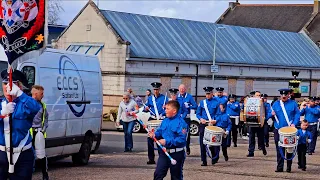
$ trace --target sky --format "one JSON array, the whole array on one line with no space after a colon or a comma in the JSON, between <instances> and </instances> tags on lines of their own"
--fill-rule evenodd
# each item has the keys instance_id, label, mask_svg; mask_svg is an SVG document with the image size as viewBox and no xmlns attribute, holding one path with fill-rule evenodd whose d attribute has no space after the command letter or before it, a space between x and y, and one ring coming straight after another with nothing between
<instances>
[{"instance_id":1,"label":"sky","mask_svg":"<svg viewBox=\"0 0 320 180\"><path fill-rule=\"evenodd\" d=\"M98 5L100 9L117 11L148 15L166 17L184 19L200 21L211 22L215 22L219 17L228 7L230 1L236 2L233 0L208 0L204 1L198 0L193 1L189 0L172 0L168 1L164 0L133 0L129 1L123 0L93 0ZM64 9L64 11L60 13L60 19L58 24L68 25L72 20L79 12L83 6L87 3L87 0L59 0ZM294 0L280 1L276 0L262 1L250 0L245 1L239 0L241 4L307 4L311 4L315 1L311 0Z\"/></svg>"}]
</instances>

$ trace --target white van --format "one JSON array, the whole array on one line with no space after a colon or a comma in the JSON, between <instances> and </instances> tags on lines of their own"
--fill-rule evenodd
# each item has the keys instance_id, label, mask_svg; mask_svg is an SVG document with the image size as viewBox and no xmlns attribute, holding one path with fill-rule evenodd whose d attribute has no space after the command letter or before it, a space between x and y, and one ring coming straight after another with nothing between
<instances>
[{"instance_id":1,"label":"white van","mask_svg":"<svg viewBox=\"0 0 320 180\"><path fill-rule=\"evenodd\" d=\"M39 56L35 56L31 53L22 59L17 59L17 69L25 73L30 87L34 84L44 86L44 95L43 102L47 103L47 108L49 116L46 144L46 153L48 157L52 157L64 155L72 155L72 161L77 164L87 164L90 157L90 152L98 149L101 141L101 129L103 104L102 81L100 66L97 56L87 55L63 50L47 49ZM1 61L0 68L7 68L7 62Z\"/></svg>"}]
</instances>

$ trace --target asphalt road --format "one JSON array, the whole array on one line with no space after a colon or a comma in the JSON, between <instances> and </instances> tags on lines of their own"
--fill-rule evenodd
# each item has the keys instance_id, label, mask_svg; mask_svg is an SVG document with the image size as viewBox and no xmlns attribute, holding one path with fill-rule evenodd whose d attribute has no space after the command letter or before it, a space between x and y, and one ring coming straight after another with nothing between
<instances>
[{"instance_id":1,"label":"asphalt road","mask_svg":"<svg viewBox=\"0 0 320 180\"><path fill-rule=\"evenodd\" d=\"M292 167L292 173L275 173L276 161L276 157L274 144L272 138L268 150L268 155L264 156L261 151L256 150L255 157L251 158L246 157L248 145L246 140L239 140L238 147L232 147L228 149L229 157L229 161L225 162L221 153L219 163L213 166L201 167L200 152L198 142L198 137L192 137L191 155L187 157L184 167L184 179L190 180L211 179L217 179L221 180L228 179L251 180L292 179L296 180L307 179L319 179L320 161L320 151L318 147L315 154L311 156L307 156L307 171L303 172L297 168L296 157ZM63 159L49 164L49 171L50 179L65 180L71 179L88 180L98 180L102 179L119 180L148 180L153 179L155 165L146 165L147 159L146 134L134 134L134 151L131 153L123 153L123 132L103 132L101 147L96 154L91 155L90 161L87 166L77 167L73 165L70 158ZM41 179L41 174L38 169L34 174L33 179ZM168 176L164 179L169 180L171 175L168 171Z\"/></svg>"}]
</instances>

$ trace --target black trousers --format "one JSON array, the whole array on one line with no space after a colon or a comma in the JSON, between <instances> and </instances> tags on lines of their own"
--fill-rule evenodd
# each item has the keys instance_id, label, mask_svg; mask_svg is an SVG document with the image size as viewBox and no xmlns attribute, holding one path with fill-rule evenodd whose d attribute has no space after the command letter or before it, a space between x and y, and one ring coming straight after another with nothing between
<instances>
[{"instance_id":1,"label":"black trousers","mask_svg":"<svg viewBox=\"0 0 320 180\"><path fill-rule=\"evenodd\" d=\"M190 127L191 119L189 118L185 118L185 121L188 125L188 129L189 127L188 131L186 148L188 150L190 150Z\"/></svg>"},{"instance_id":2,"label":"black trousers","mask_svg":"<svg viewBox=\"0 0 320 180\"><path fill-rule=\"evenodd\" d=\"M42 173L43 175L47 175L48 171L48 164L47 157L43 157L45 158L39 159L40 165L40 169L41 167ZM32 144L35 150L35 141L36 133L38 132L34 131L33 132Z\"/></svg>"},{"instance_id":3,"label":"black trousers","mask_svg":"<svg viewBox=\"0 0 320 180\"><path fill-rule=\"evenodd\" d=\"M201 124L200 122L199 129L199 138L201 158L201 160L203 163L207 163L206 145L204 144L203 143L204 134L205 128L207 125L205 124ZM214 155L214 147L212 146L210 147L209 148L209 149L212 155L213 153Z\"/></svg>"},{"instance_id":4,"label":"black trousers","mask_svg":"<svg viewBox=\"0 0 320 180\"><path fill-rule=\"evenodd\" d=\"M238 125L235 124L235 118L230 118L230 119L232 123L232 131L231 129L232 140L234 144L237 144L237 140L238 130Z\"/></svg>"},{"instance_id":5,"label":"black trousers","mask_svg":"<svg viewBox=\"0 0 320 180\"><path fill-rule=\"evenodd\" d=\"M277 169L279 169L283 170L284 164L284 157L283 159L280 153L278 144L279 140L279 136L278 129L274 129L274 139L276 147L277 153ZM285 150L285 148L282 148L283 153L285 154L286 153L286 158L289 159L291 159L293 154L292 153L288 153L287 154ZM292 160L287 160L287 168L291 168L292 162Z\"/></svg>"},{"instance_id":6,"label":"black trousers","mask_svg":"<svg viewBox=\"0 0 320 180\"><path fill-rule=\"evenodd\" d=\"M298 163L299 167L304 168L306 168L306 159L307 145L305 144L299 144L297 148L299 149L297 149L298 153Z\"/></svg>"},{"instance_id":7,"label":"black trousers","mask_svg":"<svg viewBox=\"0 0 320 180\"><path fill-rule=\"evenodd\" d=\"M262 150L265 150L264 137L264 129L260 127L249 127L249 146L248 150L250 154L254 154L255 146L256 142L255 140L255 136L257 133L258 142L258 146L262 148Z\"/></svg>"}]
</instances>

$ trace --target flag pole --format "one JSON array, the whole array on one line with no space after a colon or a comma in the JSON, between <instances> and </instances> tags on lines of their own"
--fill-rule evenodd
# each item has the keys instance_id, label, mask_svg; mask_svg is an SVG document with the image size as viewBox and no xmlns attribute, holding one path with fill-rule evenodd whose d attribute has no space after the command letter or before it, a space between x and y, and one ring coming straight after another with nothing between
<instances>
[{"instance_id":1,"label":"flag pole","mask_svg":"<svg viewBox=\"0 0 320 180\"><path fill-rule=\"evenodd\" d=\"M10 167L14 167L13 160L13 151L12 130L13 127L12 112L9 116L9 120L10 136L10 162L9 169L10 171ZM10 91L12 91L13 82L12 79L12 67L10 64L9 69L9 81ZM13 100L13 98L10 94L9 98L9 102L12 102ZM13 170L10 172L14 172L14 168Z\"/></svg>"}]
</instances>

